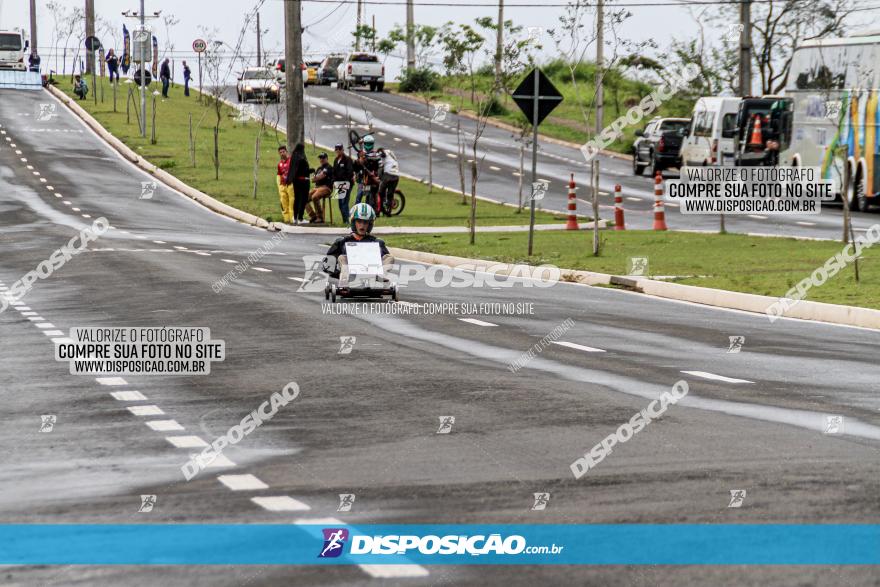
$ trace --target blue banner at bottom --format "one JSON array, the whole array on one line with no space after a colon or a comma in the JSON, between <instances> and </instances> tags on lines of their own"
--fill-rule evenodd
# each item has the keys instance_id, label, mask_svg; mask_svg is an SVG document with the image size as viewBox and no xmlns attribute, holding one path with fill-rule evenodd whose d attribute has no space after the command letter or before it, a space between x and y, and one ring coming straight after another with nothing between
<instances>
[{"instance_id":1,"label":"blue banner at bottom","mask_svg":"<svg viewBox=\"0 0 880 587\"><path fill-rule=\"evenodd\" d=\"M0 525L0 565L194 565L437 564L616 565L880 565L880 525L653 525L631 524L605 525L365 525L361 526L184 524L91 525Z\"/></svg>"}]
</instances>

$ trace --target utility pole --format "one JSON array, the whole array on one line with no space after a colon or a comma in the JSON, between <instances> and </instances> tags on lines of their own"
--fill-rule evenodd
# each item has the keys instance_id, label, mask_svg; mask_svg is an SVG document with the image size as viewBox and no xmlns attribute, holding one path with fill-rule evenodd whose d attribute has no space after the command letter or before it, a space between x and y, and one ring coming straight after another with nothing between
<instances>
[{"instance_id":1,"label":"utility pole","mask_svg":"<svg viewBox=\"0 0 880 587\"><path fill-rule=\"evenodd\" d=\"M503 46L504 9L504 0L499 0L496 46L495 59L495 71L494 92L496 95L500 93L501 89Z\"/></svg>"},{"instance_id":2,"label":"utility pole","mask_svg":"<svg viewBox=\"0 0 880 587\"><path fill-rule=\"evenodd\" d=\"M362 0L357 0L356 30L357 34L355 44L355 51L360 53L361 49L361 37L362 15L363 5Z\"/></svg>"},{"instance_id":3,"label":"utility pole","mask_svg":"<svg viewBox=\"0 0 880 587\"><path fill-rule=\"evenodd\" d=\"M36 0L30 0L30 46L32 53L37 53L38 47L37 27L36 4Z\"/></svg>"},{"instance_id":4,"label":"utility pole","mask_svg":"<svg viewBox=\"0 0 880 587\"><path fill-rule=\"evenodd\" d=\"M86 0L85 5L85 31L86 39L95 35L95 15L94 0ZM87 51L86 56L86 73L91 74L95 72L95 51ZM96 91L95 87L92 91Z\"/></svg>"},{"instance_id":5,"label":"utility pole","mask_svg":"<svg viewBox=\"0 0 880 587\"><path fill-rule=\"evenodd\" d=\"M285 27L286 111L287 120L286 127L288 143L292 146L305 141L303 100L304 90L301 70L302 52L301 0L285 0L284 5Z\"/></svg>"},{"instance_id":6,"label":"utility pole","mask_svg":"<svg viewBox=\"0 0 880 587\"><path fill-rule=\"evenodd\" d=\"M407 0L407 19L406 32L407 54L407 69L411 71L415 69L416 65L415 48L415 34L414 11L414 0Z\"/></svg>"},{"instance_id":7,"label":"utility pole","mask_svg":"<svg viewBox=\"0 0 880 587\"><path fill-rule=\"evenodd\" d=\"M598 0L597 5L596 36L597 45L596 52L596 107L595 130L597 138L603 130L604 120L604 0ZM599 162L597 158L593 158L591 162L592 167L591 172L593 220L594 227L593 234L593 253L595 257L599 254L599 234L598 230L599 214Z\"/></svg>"},{"instance_id":8,"label":"utility pole","mask_svg":"<svg viewBox=\"0 0 880 587\"><path fill-rule=\"evenodd\" d=\"M740 96L745 97L751 95L751 52L752 48L751 35L751 19L750 14L751 0L740 0L740 23L742 26L740 36L739 77Z\"/></svg>"},{"instance_id":9,"label":"utility pole","mask_svg":"<svg viewBox=\"0 0 880 587\"><path fill-rule=\"evenodd\" d=\"M257 62L256 60L257 67L261 67L261 32L260 15L259 10L256 15L257 42Z\"/></svg>"},{"instance_id":10,"label":"utility pole","mask_svg":"<svg viewBox=\"0 0 880 587\"><path fill-rule=\"evenodd\" d=\"M372 16L372 47L371 49L374 54L376 51L376 39L377 35L375 17L375 13Z\"/></svg>"}]
</instances>

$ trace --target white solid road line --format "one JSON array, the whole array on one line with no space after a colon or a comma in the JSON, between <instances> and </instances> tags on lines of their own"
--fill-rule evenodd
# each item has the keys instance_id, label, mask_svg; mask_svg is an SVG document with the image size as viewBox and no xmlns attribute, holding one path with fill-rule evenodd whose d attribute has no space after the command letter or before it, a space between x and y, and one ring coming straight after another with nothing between
<instances>
[{"instance_id":1,"label":"white solid road line","mask_svg":"<svg viewBox=\"0 0 880 587\"><path fill-rule=\"evenodd\" d=\"M268 496L264 497L252 497L251 501L269 511L308 511L312 509L309 506L289 496Z\"/></svg>"},{"instance_id":2,"label":"white solid road line","mask_svg":"<svg viewBox=\"0 0 880 587\"><path fill-rule=\"evenodd\" d=\"M490 327L497 326L497 324L487 322L472 318L457 318L461 321L477 325L486 327Z\"/></svg>"},{"instance_id":3,"label":"white solid road line","mask_svg":"<svg viewBox=\"0 0 880 587\"><path fill-rule=\"evenodd\" d=\"M110 386L114 386L127 385L126 380L120 377L100 377L96 378L96 382L102 385Z\"/></svg>"},{"instance_id":4,"label":"white solid road line","mask_svg":"<svg viewBox=\"0 0 880 587\"><path fill-rule=\"evenodd\" d=\"M217 477L220 482L233 491L257 490L266 489L270 487L252 474L242 474L240 475L221 475Z\"/></svg>"},{"instance_id":5,"label":"white solid road line","mask_svg":"<svg viewBox=\"0 0 880 587\"><path fill-rule=\"evenodd\" d=\"M680 371L683 373L707 379L721 381L731 383L753 383L752 381L740 379L732 378L707 372L699 371Z\"/></svg>"},{"instance_id":6,"label":"white solid road line","mask_svg":"<svg viewBox=\"0 0 880 587\"><path fill-rule=\"evenodd\" d=\"M606 352L605 350L587 346L565 341L549 341L553 344L571 348L588 352Z\"/></svg>"},{"instance_id":7,"label":"white solid road line","mask_svg":"<svg viewBox=\"0 0 880 587\"><path fill-rule=\"evenodd\" d=\"M167 441L177 448L204 448L209 446L207 442L197 436L188 435L186 436L172 436L166 437Z\"/></svg>"},{"instance_id":8,"label":"white solid road line","mask_svg":"<svg viewBox=\"0 0 880 587\"><path fill-rule=\"evenodd\" d=\"M149 399L144 396L141 392L136 390L130 391L123 391L111 392L111 396L115 399L119 401L141 401Z\"/></svg>"},{"instance_id":9,"label":"white solid road line","mask_svg":"<svg viewBox=\"0 0 880 587\"><path fill-rule=\"evenodd\" d=\"M146 405L142 406L132 406L127 408L133 415L146 417L147 416L153 416L164 415L164 411L161 410L158 406L154 405Z\"/></svg>"}]
</instances>

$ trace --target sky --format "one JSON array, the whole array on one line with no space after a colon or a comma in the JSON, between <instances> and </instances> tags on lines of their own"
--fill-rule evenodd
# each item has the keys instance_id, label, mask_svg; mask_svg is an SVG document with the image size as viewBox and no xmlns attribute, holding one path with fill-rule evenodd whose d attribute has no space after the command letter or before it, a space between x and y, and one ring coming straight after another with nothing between
<instances>
[{"instance_id":1,"label":"sky","mask_svg":"<svg viewBox=\"0 0 880 587\"><path fill-rule=\"evenodd\" d=\"M167 34L161 22L155 21L156 35L162 48L169 37L174 45L177 59L195 59L195 54L191 52L192 40L203 36L203 27L217 32L216 37L232 46L236 45L244 22L244 16L258 4L259 0L176 0L146 0L146 14L160 9L165 16L171 14L180 21ZM356 7L353 2L307 1L303 2L303 24L307 27L303 37L304 50L317 59L328 53L350 48L356 17ZM696 28L685 7L639 7L630 9L634 14L620 29L623 36L636 41L653 38L664 48L673 36L695 33ZM474 19L481 16L497 17L497 5L490 0L447 0L460 6L423 6L416 0L415 19L417 23L439 25L448 21L473 24ZM523 27L540 27L545 30L558 26L558 19L565 9L561 7L549 7L545 4L562 4L564 0L531 0L538 8L508 7L504 17ZM283 49L283 0L264 0L260 11L264 50L279 55ZM370 23L374 15L380 39L394 26L405 22L405 6L366 4L364 21ZM0 29L29 28L28 0L0 0ZM96 14L115 23L120 36L122 23L134 24L134 20L123 17L120 12L130 9L138 10L138 0L95 0ZM37 0L40 53L45 56L49 53L53 38L53 19L46 7L47 0ZM243 42L243 52L256 54L256 32L253 26ZM391 55L387 63L387 71L393 78L400 69L402 58ZM545 33L538 31L548 57L553 57L553 42ZM70 8L84 5L84 0L55 0L58 4ZM106 48L113 45L112 40L101 39ZM521 4L528 0L509 0Z\"/></svg>"}]
</instances>

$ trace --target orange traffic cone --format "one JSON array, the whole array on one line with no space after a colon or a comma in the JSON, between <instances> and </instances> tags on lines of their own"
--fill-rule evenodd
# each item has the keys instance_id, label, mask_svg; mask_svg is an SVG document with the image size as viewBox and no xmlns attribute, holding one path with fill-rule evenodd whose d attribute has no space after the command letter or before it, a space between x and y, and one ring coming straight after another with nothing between
<instances>
[{"instance_id":1,"label":"orange traffic cone","mask_svg":"<svg viewBox=\"0 0 880 587\"><path fill-rule=\"evenodd\" d=\"M624 210L622 205L621 184L616 184L614 188L615 193L614 198L615 230L626 230L625 227Z\"/></svg>"},{"instance_id":2,"label":"orange traffic cone","mask_svg":"<svg viewBox=\"0 0 880 587\"><path fill-rule=\"evenodd\" d=\"M660 173L659 169L655 177L655 192L654 215L653 230L665 231L668 230L665 219L665 209L663 201L663 188L661 172Z\"/></svg>"},{"instance_id":3,"label":"orange traffic cone","mask_svg":"<svg viewBox=\"0 0 880 587\"><path fill-rule=\"evenodd\" d=\"M750 147L762 147L763 145L762 129L761 116L756 114L754 117L754 124L753 128L748 145Z\"/></svg>"},{"instance_id":4,"label":"orange traffic cone","mask_svg":"<svg viewBox=\"0 0 880 587\"><path fill-rule=\"evenodd\" d=\"M578 230L579 228L576 215L576 186L573 173L572 173L569 185L568 200L568 215L566 227L566 230Z\"/></svg>"}]
</instances>

